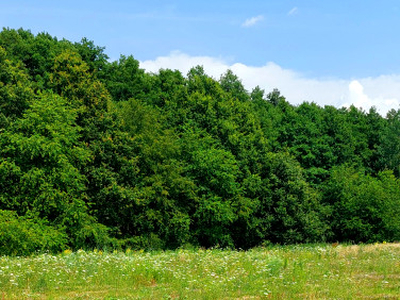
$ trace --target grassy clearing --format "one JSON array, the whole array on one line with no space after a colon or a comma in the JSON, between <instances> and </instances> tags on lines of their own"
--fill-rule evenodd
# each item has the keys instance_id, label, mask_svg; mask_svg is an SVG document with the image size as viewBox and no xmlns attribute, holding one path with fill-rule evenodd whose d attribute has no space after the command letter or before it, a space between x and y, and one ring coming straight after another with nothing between
<instances>
[{"instance_id":1,"label":"grassy clearing","mask_svg":"<svg viewBox=\"0 0 400 300\"><path fill-rule=\"evenodd\" d=\"M173 299L177 298L198 299L238 299L293 298L304 299L339 298L343 299L358 298L396 298L400 296L400 244L377 244L379 245L341 246L322 245L275 247L268 249L259 248L247 251L213 250L182 250L162 252L144 252L128 251L124 253L104 253L100 251L72 253L68 251L59 255L44 254L26 258L16 257L0 257L0 296L4 299L121 299Z\"/></svg>"}]
</instances>

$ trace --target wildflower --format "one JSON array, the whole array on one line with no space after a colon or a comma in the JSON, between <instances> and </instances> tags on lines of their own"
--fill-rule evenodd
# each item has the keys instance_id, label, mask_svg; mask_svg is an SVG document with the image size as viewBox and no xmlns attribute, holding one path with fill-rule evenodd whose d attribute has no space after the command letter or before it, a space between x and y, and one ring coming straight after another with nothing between
<instances>
[{"instance_id":1,"label":"wildflower","mask_svg":"<svg viewBox=\"0 0 400 300\"><path fill-rule=\"evenodd\" d=\"M68 249L66 249L66 251L65 249L63 253L66 255L68 255L72 253L72 250Z\"/></svg>"}]
</instances>

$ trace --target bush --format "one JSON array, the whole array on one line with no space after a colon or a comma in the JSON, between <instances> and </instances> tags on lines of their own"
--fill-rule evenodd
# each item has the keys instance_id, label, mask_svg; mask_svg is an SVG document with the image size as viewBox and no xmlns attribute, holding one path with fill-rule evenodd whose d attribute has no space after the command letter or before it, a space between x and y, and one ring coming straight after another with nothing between
<instances>
[{"instance_id":1,"label":"bush","mask_svg":"<svg viewBox=\"0 0 400 300\"><path fill-rule=\"evenodd\" d=\"M400 181L394 176L392 171L380 172L377 177L368 176L361 172L348 167L342 167L334 168L331 174L331 178L326 185L324 193L324 199L332 206L332 227L334 234L334 239L339 241L364 242L395 241L400 239L400 220L398 216L400 215Z\"/></svg>"},{"instance_id":2,"label":"bush","mask_svg":"<svg viewBox=\"0 0 400 300\"><path fill-rule=\"evenodd\" d=\"M14 211L0 210L0 255L28 255L37 252L49 251L53 253L59 252L67 248L67 237L65 233L45 224L44 220L35 219L35 220L24 217L19 217Z\"/></svg>"}]
</instances>

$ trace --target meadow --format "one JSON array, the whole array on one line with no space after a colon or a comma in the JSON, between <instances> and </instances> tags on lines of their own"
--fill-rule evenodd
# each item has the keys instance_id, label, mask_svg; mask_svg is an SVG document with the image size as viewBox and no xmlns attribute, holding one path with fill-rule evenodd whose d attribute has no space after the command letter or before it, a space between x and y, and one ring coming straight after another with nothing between
<instances>
[{"instance_id":1,"label":"meadow","mask_svg":"<svg viewBox=\"0 0 400 300\"><path fill-rule=\"evenodd\" d=\"M0 257L0 298L5 299L202 299L313 299L396 298L400 296L400 244L377 244L373 245L313 245L275 246L242 251L215 249L208 250L202 249L145 252L128 250L124 252L80 251L74 252L67 250L57 255L39 254L28 257L16 257L4 256Z\"/></svg>"}]
</instances>

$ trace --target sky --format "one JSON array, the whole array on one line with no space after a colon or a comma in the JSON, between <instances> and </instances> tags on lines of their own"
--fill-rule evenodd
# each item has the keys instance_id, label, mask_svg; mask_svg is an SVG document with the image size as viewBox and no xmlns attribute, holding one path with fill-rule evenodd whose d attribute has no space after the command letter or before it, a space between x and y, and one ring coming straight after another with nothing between
<instances>
[{"instance_id":1,"label":"sky","mask_svg":"<svg viewBox=\"0 0 400 300\"><path fill-rule=\"evenodd\" d=\"M157 1L99 0L63 1L35 0L0 0L0 27L29 29L33 33L46 32L59 38L64 38L75 42L84 37L103 47L110 60L117 60L121 55L131 55L140 62L140 66L150 72L156 72L161 68L179 69L185 75L190 68L202 64L206 73L217 79L230 68L242 81L245 87L250 91L257 85L268 93L277 87L289 102L295 105L307 101L321 105L348 106L352 104L367 111L374 105L383 116L389 109L400 109L400 41L398 34L400 27L400 2L396 0L342 0L332 1L310 0L259 0L249 1L227 0Z\"/></svg>"}]
</instances>

